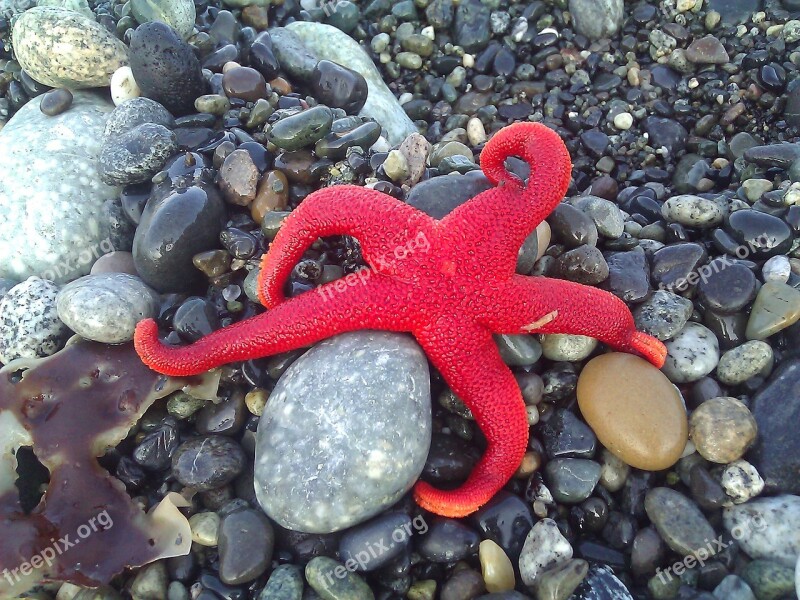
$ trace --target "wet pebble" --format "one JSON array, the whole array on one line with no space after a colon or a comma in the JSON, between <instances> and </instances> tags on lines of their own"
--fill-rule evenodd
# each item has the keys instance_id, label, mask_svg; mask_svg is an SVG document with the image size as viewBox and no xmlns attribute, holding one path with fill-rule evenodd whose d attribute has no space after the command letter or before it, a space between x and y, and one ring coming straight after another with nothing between
<instances>
[{"instance_id":1,"label":"wet pebble","mask_svg":"<svg viewBox=\"0 0 800 600\"><path fill-rule=\"evenodd\" d=\"M137 271L146 284L161 292L175 292L182 291L201 281L201 273L193 267L192 258L200 252L218 247L218 237L224 223L225 211L223 201L212 187L205 186L194 186L187 188L180 188L162 198L151 197L146 206L134 238L133 255Z\"/></svg>"},{"instance_id":2,"label":"wet pebble","mask_svg":"<svg viewBox=\"0 0 800 600\"><path fill-rule=\"evenodd\" d=\"M723 314L730 314L739 311L755 298L757 282L754 273L743 264L735 262L733 263L723 258L712 261L699 269L700 280L697 285L698 296L706 307L712 311Z\"/></svg>"},{"instance_id":3,"label":"wet pebble","mask_svg":"<svg viewBox=\"0 0 800 600\"><path fill-rule=\"evenodd\" d=\"M411 518L407 514L399 512L389 512L361 525L351 528L344 533L339 544L339 556L341 561L346 564L354 564L357 571L373 571L386 565L402 554L409 546L412 536L418 527L413 527Z\"/></svg>"},{"instance_id":4,"label":"wet pebble","mask_svg":"<svg viewBox=\"0 0 800 600\"><path fill-rule=\"evenodd\" d=\"M748 340L763 340L788 327L800 320L800 291L786 284L774 281L769 281L764 284L758 292L750 313L745 334Z\"/></svg>"},{"instance_id":5,"label":"wet pebble","mask_svg":"<svg viewBox=\"0 0 800 600\"><path fill-rule=\"evenodd\" d=\"M699 228L708 228L721 224L725 215L725 206L716 201L692 195L679 195L668 199L662 206L661 212L664 218L671 222L676 222L688 227Z\"/></svg>"},{"instance_id":6,"label":"wet pebble","mask_svg":"<svg viewBox=\"0 0 800 600\"><path fill-rule=\"evenodd\" d=\"M321 103L334 108L342 108L349 114L356 114L363 108L368 96L368 89L367 82L363 75L347 67L328 60L321 60L316 65L311 76L310 87L316 97Z\"/></svg>"},{"instance_id":7,"label":"wet pebble","mask_svg":"<svg viewBox=\"0 0 800 600\"><path fill-rule=\"evenodd\" d=\"M248 206L256 199L260 174L250 154L246 150L238 149L232 152L226 157L219 170L218 183L223 196L228 203L241 206Z\"/></svg>"},{"instance_id":8,"label":"wet pebble","mask_svg":"<svg viewBox=\"0 0 800 600\"><path fill-rule=\"evenodd\" d=\"M620 209L611 201L595 196L583 196L572 201L572 205L579 209L591 218L595 225L598 233L605 238L616 239L620 237L624 230L624 220Z\"/></svg>"},{"instance_id":9,"label":"wet pebble","mask_svg":"<svg viewBox=\"0 0 800 600\"><path fill-rule=\"evenodd\" d=\"M600 250L593 246L583 245L561 254L556 261L553 268L554 276L587 285L595 285L607 279L609 274L609 267Z\"/></svg>"},{"instance_id":10,"label":"wet pebble","mask_svg":"<svg viewBox=\"0 0 800 600\"><path fill-rule=\"evenodd\" d=\"M455 562L477 554L481 539L477 532L472 528L453 519L438 518L431 525L428 531L417 543L416 547L421 556L432 562L441 563Z\"/></svg>"},{"instance_id":11,"label":"wet pebble","mask_svg":"<svg viewBox=\"0 0 800 600\"><path fill-rule=\"evenodd\" d=\"M199 491L211 490L225 485L234 480L245 468L246 458L239 444L227 437L216 435L193 438L181 444L172 458L172 473L178 481L183 485Z\"/></svg>"},{"instance_id":12,"label":"wet pebble","mask_svg":"<svg viewBox=\"0 0 800 600\"><path fill-rule=\"evenodd\" d=\"M284 118L273 124L269 131L269 142L282 149L291 151L300 149L315 143L325 137L330 130L333 122L333 115L329 107L320 105Z\"/></svg>"},{"instance_id":13,"label":"wet pebble","mask_svg":"<svg viewBox=\"0 0 800 600\"><path fill-rule=\"evenodd\" d=\"M558 502L569 504L575 504L581 502L590 496L598 482L600 477L600 465L592 460L573 458L560 458L549 461L545 468L545 477L554 499Z\"/></svg>"},{"instance_id":14,"label":"wet pebble","mask_svg":"<svg viewBox=\"0 0 800 600\"><path fill-rule=\"evenodd\" d=\"M143 319L155 317L158 304L158 296L138 278L124 273L105 273L85 276L66 285L58 294L56 302L59 317L70 329L89 340L112 344L123 343L131 340L137 323Z\"/></svg>"},{"instance_id":15,"label":"wet pebble","mask_svg":"<svg viewBox=\"0 0 800 600\"><path fill-rule=\"evenodd\" d=\"M244 100L248 102L255 102L260 99L267 97L267 85L264 76L258 71L252 68L238 66L225 71L222 80L222 86L228 98L236 98Z\"/></svg>"},{"instance_id":16,"label":"wet pebble","mask_svg":"<svg viewBox=\"0 0 800 600\"><path fill-rule=\"evenodd\" d=\"M259 577L271 563L275 538L273 527L263 513L249 508L245 508L225 515L220 522L218 538L219 556L219 572L221 580L228 585L241 585Z\"/></svg>"}]
</instances>

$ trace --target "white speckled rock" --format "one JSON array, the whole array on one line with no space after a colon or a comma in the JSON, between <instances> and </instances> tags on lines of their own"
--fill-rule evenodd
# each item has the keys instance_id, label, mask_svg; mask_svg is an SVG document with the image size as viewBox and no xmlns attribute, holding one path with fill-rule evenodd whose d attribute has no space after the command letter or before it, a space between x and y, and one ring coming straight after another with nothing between
<instances>
[{"instance_id":1,"label":"white speckled rock","mask_svg":"<svg viewBox=\"0 0 800 600\"><path fill-rule=\"evenodd\" d=\"M117 241L104 205L107 199L119 197L119 188L105 185L99 180L96 162L108 113L114 108L112 104L92 93L75 91L72 107L58 116L48 117L39 110L40 97L33 99L17 112L0 133L0 215L0 276L20 280L36 275L61 283L75 279L89 272L93 262L101 254L115 249Z\"/></svg>"},{"instance_id":2,"label":"white speckled rock","mask_svg":"<svg viewBox=\"0 0 800 600\"><path fill-rule=\"evenodd\" d=\"M546 517L535 524L526 537L519 559L519 565L520 575L525 585L532 586L538 574L544 570L565 562L572 558L573 550L566 538L562 535L555 521Z\"/></svg>"},{"instance_id":3,"label":"white speckled rock","mask_svg":"<svg viewBox=\"0 0 800 600\"><path fill-rule=\"evenodd\" d=\"M741 504L759 495L765 487L765 483L756 469L753 465L743 459L739 459L725 466L720 477L720 483L726 493L734 504Z\"/></svg>"},{"instance_id":4,"label":"white speckled rock","mask_svg":"<svg viewBox=\"0 0 800 600\"><path fill-rule=\"evenodd\" d=\"M637 329L653 336L662 341L668 340L682 330L693 312L693 305L691 301L666 290L656 290L649 299L635 308L633 314Z\"/></svg>"},{"instance_id":5,"label":"white speckled rock","mask_svg":"<svg viewBox=\"0 0 800 600\"><path fill-rule=\"evenodd\" d=\"M800 496L790 495L782 495L773 497L755 499L745 504L723 509L723 523L725 527L738 542L743 551L751 558L773 560L789 567L794 567L800 553Z\"/></svg>"},{"instance_id":6,"label":"white speckled rock","mask_svg":"<svg viewBox=\"0 0 800 600\"><path fill-rule=\"evenodd\" d=\"M59 318L75 332L89 340L112 344L123 343L131 340L137 323L143 319L154 317L158 306L158 295L136 277L121 273L106 273L94 275L88 275L68 284L59 292L56 302Z\"/></svg>"},{"instance_id":7,"label":"white speckled rock","mask_svg":"<svg viewBox=\"0 0 800 600\"><path fill-rule=\"evenodd\" d=\"M78 12L56 7L37 7L24 12L16 22L13 29L13 46L17 59L25 71L35 80L52 87L66 87L74 89L108 86L113 73L128 62L127 46L97 22Z\"/></svg>"},{"instance_id":8,"label":"white speckled rock","mask_svg":"<svg viewBox=\"0 0 800 600\"><path fill-rule=\"evenodd\" d=\"M795 581L796 593L799 599L800 597L800 556L798 559L795 569Z\"/></svg>"},{"instance_id":9,"label":"white speckled rock","mask_svg":"<svg viewBox=\"0 0 800 600\"><path fill-rule=\"evenodd\" d=\"M141 91L133 75L131 68L126 65L116 70L112 76L110 82L110 91L114 104L118 106L128 100L141 96Z\"/></svg>"},{"instance_id":10,"label":"white speckled rock","mask_svg":"<svg viewBox=\"0 0 800 600\"><path fill-rule=\"evenodd\" d=\"M679 195L668 199L662 206L661 211L663 217L671 222L676 222L688 227L699 228L708 228L721 224L726 212L724 205L716 201L692 195Z\"/></svg>"},{"instance_id":11,"label":"white speckled rock","mask_svg":"<svg viewBox=\"0 0 800 600\"><path fill-rule=\"evenodd\" d=\"M770 345L762 341L754 340L745 343L724 353L721 357L717 369L717 377L720 382L729 385L740 385L758 374L768 375L773 363L773 351Z\"/></svg>"},{"instance_id":12,"label":"white speckled rock","mask_svg":"<svg viewBox=\"0 0 800 600\"><path fill-rule=\"evenodd\" d=\"M409 134L417 132L417 128L407 115L388 87L383 81L382 77L372 61L355 40L335 27L319 23L296 21L287 26L287 29L298 35L307 48L321 59L333 61L356 71L366 78L368 86L368 97L360 115L374 118L386 130L389 143L393 145L400 144Z\"/></svg>"},{"instance_id":13,"label":"white speckled rock","mask_svg":"<svg viewBox=\"0 0 800 600\"><path fill-rule=\"evenodd\" d=\"M713 332L698 323L688 322L683 329L670 341L666 342L668 354L662 370L673 383L687 383L696 381L708 374L717 366L719 359L719 348L718 341Z\"/></svg>"},{"instance_id":14,"label":"white speckled rock","mask_svg":"<svg viewBox=\"0 0 800 600\"><path fill-rule=\"evenodd\" d=\"M418 345L409 336L384 332L362 331L338 336L319 343L291 365L278 382L267 403L258 427L255 462L255 485L258 501L267 514L284 528L305 532L330 533L361 523L399 500L417 480L426 460L431 438L430 385L427 359Z\"/></svg>"},{"instance_id":15,"label":"white speckled rock","mask_svg":"<svg viewBox=\"0 0 800 600\"><path fill-rule=\"evenodd\" d=\"M595 338L580 335L562 334L541 335L541 342L543 354L547 359L555 361L579 361L584 359L590 355L597 346L598 342Z\"/></svg>"},{"instance_id":16,"label":"white speckled rock","mask_svg":"<svg viewBox=\"0 0 800 600\"><path fill-rule=\"evenodd\" d=\"M36 277L32 277L10 289L0 302L0 362L5 364L17 358L34 358L52 355L59 349L70 332L58 317L56 307L57 286L51 282Z\"/></svg>"}]
</instances>

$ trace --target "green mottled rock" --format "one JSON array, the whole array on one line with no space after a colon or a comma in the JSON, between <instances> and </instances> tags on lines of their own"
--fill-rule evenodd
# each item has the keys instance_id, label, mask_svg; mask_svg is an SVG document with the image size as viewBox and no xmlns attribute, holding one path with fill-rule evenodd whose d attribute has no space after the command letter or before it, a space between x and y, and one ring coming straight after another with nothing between
<instances>
[{"instance_id":1,"label":"green mottled rock","mask_svg":"<svg viewBox=\"0 0 800 600\"><path fill-rule=\"evenodd\" d=\"M800 291L784 283L773 281L769 281L763 285L759 291L752 308L745 333L748 340L762 340L792 325L800 319Z\"/></svg>"},{"instance_id":2,"label":"green mottled rock","mask_svg":"<svg viewBox=\"0 0 800 600\"><path fill-rule=\"evenodd\" d=\"M309 584L319 595L324 600L374 600L374 595L365 581L358 575L348 570L339 562L327 557L321 556L312 559L307 565L305 571L306 578Z\"/></svg>"},{"instance_id":3,"label":"green mottled rock","mask_svg":"<svg viewBox=\"0 0 800 600\"><path fill-rule=\"evenodd\" d=\"M188 37L194 26L196 15L196 10L193 0L131 0L131 6L132 14L140 24L153 21L159 21L167 24L177 31L184 39Z\"/></svg>"},{"instance_id":4,"label":"green mottled rock","mask_svg":"<svg viewBox=\"0 0 800 600\"><path fill-rule=\"evenodd\" d=\"M566 562L554 566L539 573L532 586L535 596L539 600L568 600L578 586L585 578L588 573L589 567L588 563L582 559L571 559Z\"/></svg>"},{"instance_id":5,"label":"green mottled rock","mask_svg":"<svg viewBox=\"0 0 800 600\"><path fill-rule=\"evenodd\" d=\"M787 597L791 597L795 590L794 569L772 561L759 559L751 562L741 571L741 576L748 584L758 600L777 600Z\"/></svg>"},{"instance_id":6,"label":"green mottled rock","mask_svg":"<svg viewBox=\"0 0 800 600\"><path fill-rule=\"evenodd\" d=\"M333 115L331 109L323 105L319 105L282 119L276 122L269 130L269 141L280 148L288 151L298 150L314 143L323 138L330 131L333 120Z\"/></svg>"},{"instance_id":7,"label":"green mottled rock","mask_svg":"<svg viewBox=\"0 0 800 600\"><path fill-rule=\"evenodd\" d=\"M266 585L259 594L258 600L302 600L304 585L302 573L298 566L286 564L278 567L271 574Z\"/></svg>"},{"instance_id":8,"label":"green mottled rock","mask_svg":"<svg viewBox=\"0 0 800 600\"><path fill-rule=\"evenodd\" d=\"M16 57L22 67L34 80L52 87L66 87L72 89L103 87L109 85L112 74L120 67L128 64L128 48L100 24L81 13L58 7L35 7L23 13L15 23L12 36Z\"/></svg>"},{"instance_id":9,"label":"green mottled rock","mask_svg":"<svg viewBox=\"0 0 800 600\"><path fill-rule=\"evenodd\" d=\"M297 34L308 49L320 58L336 62L358 72L366 79L369 91L366 102L359 114L373 118L385 128L390 145L400 144L408 135L417 131L415 126L384 82L380 73L372 61L355 40L335 27L318 23L297 21L288 25L287 29Z\"/></svg>"}]
</instances>

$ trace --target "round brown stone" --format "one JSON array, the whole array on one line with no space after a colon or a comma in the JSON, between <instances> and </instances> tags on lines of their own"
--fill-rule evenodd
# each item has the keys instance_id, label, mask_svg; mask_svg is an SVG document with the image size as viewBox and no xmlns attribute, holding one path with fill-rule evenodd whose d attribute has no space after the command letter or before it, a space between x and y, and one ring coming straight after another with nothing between
<instances>
[{"instance_id":1,"label":"round brown stone","mask_svg":"<svg viewBox=\"0 0 800 600\"><path fill-rule=\"evenodd\" d=\"M264 76L253 68L237 66L227 71L224 75L222 81L222 85L226 95L230 98L238 98L246 101L253 102L267 97L267 88Z\"/></svg>"},{"instance_id":2,"label":"round brown stone","mask_svg":"<svg viewBox=\"0 0 800 600\"><path fill-rule=\"evenodd\" d=\"M259 185L256 197L250 208L252 217L256 223L261 224L267 212L274 211L283 211L287 209L289 194L289 183L286 177L281 171L274 170L266 172Z\"/></svg>"},{"instance_id":3,"label":"round brown stone","mask_svg":"<svg viewBox=\"0 0 800 600\"><path fill-rule=\"evenodd\" d=\"M670 467L679 459L685 448L688 437L688 426L686 412L678 391L662 372L643 359L629 354L609 353L595 358L587 363L580 375L577 386L577 396L580 409L586 421L606 448L621 460L632 467L652 471L662 470Z\"/></svg>"},{"instance_id":4,"label":"round brown stone","mask_svg":"<svg viewBox=\"0 0 800 600\"><path fill-rule=\"evenodd\" d=\"M690 421L690 436L701 456L712 462L726 464L741 458L756 438L757 426L755 419L746 406L736 398L726 397L717 397L703 402L692 414Z\"/></svg>"}]
</instances>

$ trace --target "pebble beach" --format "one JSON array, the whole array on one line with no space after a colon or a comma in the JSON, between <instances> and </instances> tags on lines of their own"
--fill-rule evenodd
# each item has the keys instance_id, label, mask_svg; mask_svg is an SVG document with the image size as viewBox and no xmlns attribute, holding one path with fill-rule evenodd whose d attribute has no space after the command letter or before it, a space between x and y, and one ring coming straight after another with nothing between
<instances>
[{"instance_id":1,"label":"pebble beach","mask_svg":"<svg viewBox=\"0 0 800 600\"><path fill-rule=\"evenodd\" d=\"M800 594L800 97L800 0L0 0L0 600L796 600ZM132 342L138 322L155 318L164 343L183 346L266 311L258 292L261 261L287 217L317 190L347 184L376 190L440 220L493 185L480 169L483 147L498 131L517 122L542 123L563 139L573 164L567 196L518 248L516 274L575 282L609 292L628 305L637 329L663 342L668 354L663 368L579 334L496 334L493 341L521 390L531 436L516 474L493 499L468 517L448 519L420 508L411 492L418 479L447 490L464 483L488 446L472 412L450 388L411 334L367 329L345 333L291 352L234 363L191 377L165 377L145 367ZM407 242L374 264L351 235L321 237L300 257L283 289L287 299L320 292L321 303L364 285L384 265L433 251L424 233L410 232ZM536 179L528 164L512 157L505 166L519 180ZM466 259L481 251L473 239L458 247Z\"/></svg>"}]
</instances>

